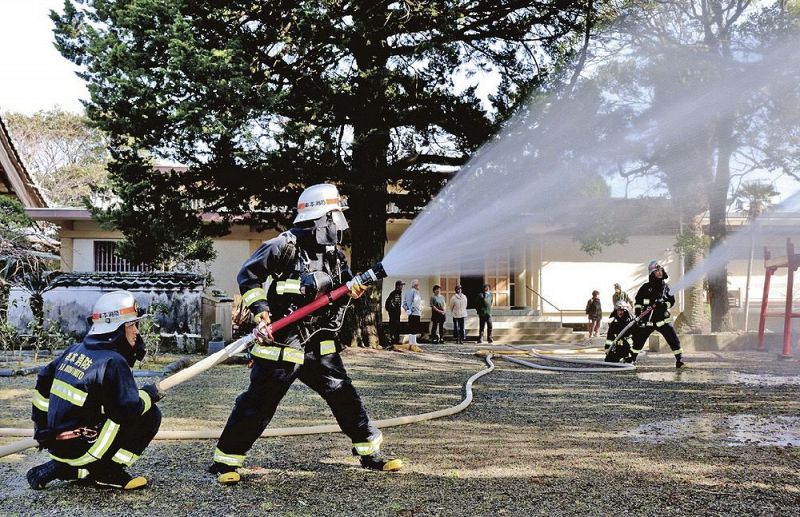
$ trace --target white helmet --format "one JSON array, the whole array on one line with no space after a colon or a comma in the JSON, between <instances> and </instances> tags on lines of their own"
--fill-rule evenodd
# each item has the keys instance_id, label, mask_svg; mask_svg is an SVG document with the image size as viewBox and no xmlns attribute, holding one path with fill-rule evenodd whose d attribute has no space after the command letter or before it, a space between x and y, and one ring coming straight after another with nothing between
<instances>
[{"instance_id":1,"label":"white helmet","mask_svg":"<svg viewBox=\"0 0 800 517\"><path fill-rule=\"evenodd\" d=\"M625 300L619 300L615 305L615 310L624 309L622 310L630 311L631 307Z\"/></svg>"},{"instance_id":2,"label":"white helmet","mask_svg":"<svg viewBox=\"0 0 800 517\"><path fill-rule=\"evenodd\" d=\"M307 188L301 194L298 199L297 208L298 213L294 221L296 223L307 221L315 220L334 210L342 211L347 209L346 203L342 199L339 194L338 189L333 184L318 184Z\"/></svg>"},{"instance_id":3,"label":"white helmet","mask_svg":"<svg viewBox=\"0 0 800 517\"><path fill-rule=\"evenodd\" d=\"M127 291L121 290L104 294L95 303L92 313L92 321L93 325L89 331L89 335L110 333L116 330L122 325L126 323L138 321L145 316L138 316L138 306L132 294Z\"/></svg>"}]
</instances>

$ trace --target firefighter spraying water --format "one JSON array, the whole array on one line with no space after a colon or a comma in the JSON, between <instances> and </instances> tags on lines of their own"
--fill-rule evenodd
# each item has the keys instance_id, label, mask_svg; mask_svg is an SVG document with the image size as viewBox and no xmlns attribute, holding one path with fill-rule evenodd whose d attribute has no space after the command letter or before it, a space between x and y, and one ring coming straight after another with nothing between
<instances>
[{"instance_id":1,"label":"firefighter spraying water","mask_svg":"<svg viewBox=\"0 0 800 517\"><path fill-rule=\"evenodd\" d=\"M353 454L358 455L363 468L382 471L399 470L403 465L401 460L386 456L381 450L382 433L372 422L346 371L339 354L336 339L349 303L342 300L346 294L352 299L360 297L367 290L367 284L386 275L379 265L364 275L353 277L343 253L338 247L348 226L343 213L346 208L335 186L323 184L309 187L300 196L293 228L266 242L247 260L237 278L243 298L257 322L256 343L250 350L252 371L250 385L237 399L214 453L210 470L221 484L235 484L241 479L237 469L243 466L246 453L270 422L281 400L293 382L298 379L315 391L327 402L342 430L353 442ZM282 325L272 324L271 318L291 316ZM261 286L270 276L272 281L267 292Z\"/></svg>"},{"instance_id":2,"label":"firefighter spraying water","mask_svg":"<svg viewBox=\"0 0 800 517\"><path fill-rule=\"evenodd\" d=\"M627 363L634 363L652 332L657 331L664 337L674 354L677 368L685 367L680 341L671 322L671 316L669 309L675 304L675 298L666 282L668 274L657 261L653 260L648 265L648 281L640 287L635 298L635 318L630 315L630 306L624 301L617 302L610 324L605 345L606 355L605 361L612 362L623 360Z\"/></svg>"}]
</instances>

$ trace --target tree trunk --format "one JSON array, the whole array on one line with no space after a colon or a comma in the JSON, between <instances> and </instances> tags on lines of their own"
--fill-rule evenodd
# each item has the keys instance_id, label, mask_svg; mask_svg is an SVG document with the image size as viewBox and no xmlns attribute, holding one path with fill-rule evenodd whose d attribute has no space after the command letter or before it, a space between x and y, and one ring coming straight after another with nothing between
<instances>
[{"instance_id":1,"label":"tree trunk","mask_svg":"<svg viewBox=\"0 0 800 517\"><path fill-rule=\"evenodd\" d=\"M10 293L10 287L7 283L0 281L0 322L6 321L7 317L8 306Z\"/></svg>"},{"instance_id":2,"label":"tree trunk","mask_svg":"<svg viewBox=\"0 0 800 517\"><path fill-rule=\"evenodd\" d=\"M730 181L730 161L736 147L733 135L733 121L727 118L720 121L716 131L717 149L717 165L713 185L709 195L709 230L712 250L723 242L727 234L726 219L728 192ZM731 323L729 313L727 267L723 267L720 271L708 276L709 291L711 306L711 329L714 333L731 329Z\"/></svg>"},{"instance_id":3,"label":"tree trunk","mask_svg":"<svg viewBox=\"0 0 800 517\"><path fill-rule=\"evenodd\" d=\"M702 280L684 290L684 300L685 306L682 315L681 331L691 333L703 333L708 332L710 325L705 313L704 300L704 289ZM685 267L688 272L703 260L703 252L701 249L693 248L685 252ZM702 216L696 215L691 218L687 231L694 235L696 243L702 241L703 234L702 225Z\"/></svg>"},{"instance_id":4,"label":"tree trunk","mask_svg":"<svg viewBox=\"0 0 800 517\"><path fill-rule=\"evenodd\" d=\"M352 243L351 266L354 272L363 272L382 260L386 238L386 207L387 197L384 183L362 185L358 191L351 194L353 201L348 216L351 228ZM356 311L356 324L359 331L353 334L357 345L375 348L379 345L377 326L381 312L381 281L376 284L370 288L364 296L355 303Z\"/></svg>"},{"instance_id":5,"label":"tree trunk","mask_svg":"<svg viewBox=\"0 0 800 517\"><path fill-rule=\"evenodd\" d=\"M351 207L348 216L351 227L352 245L351 266L355 272L363 272L382 260L386 241L386 222L388 155L391 144L390 131L386 115L389 102L386 95L388 57L382 35L365 32L352 41L352 49L359 71L355 89L361 104L352 114L353 132L352 167L353 179L349 182ZM357 331L354 336L358 345L373 348L380 346L377 326L381 312L381 282L377 282L356 305ZM354 27L363 29L381 27L380 23L375 23L381 16L381 9L375 9L371 2L362 1L358 10L359 14L354 20Z\"/></svg>"},{"instance_id":6,"label":"tree trunk","mask_svg":"<svg viewBox=\"0 0 800 517\"><path fill-rule=\"evenodd\" d=\"M32 322L37 326L43 325L44 315L44 304L43 295L40 293L32 293L30 296L29 305L31 309L32 313Z\"/></svg>"}]
</instances>

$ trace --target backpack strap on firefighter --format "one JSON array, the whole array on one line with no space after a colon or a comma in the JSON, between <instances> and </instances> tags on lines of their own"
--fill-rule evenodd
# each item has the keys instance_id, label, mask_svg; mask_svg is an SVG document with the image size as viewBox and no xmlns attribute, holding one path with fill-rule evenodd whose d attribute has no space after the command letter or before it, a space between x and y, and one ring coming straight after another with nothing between
<instances>
[{"instance_id":1,"label":"backpack strap on firefighter","mask_svg":"<svg viewBox=\"0 0 800 517\"><path fill-rule=\"evenodd\" d=\"M281 248L277 263L277 270L281 272L285 271L295 262L297 255L297 237L290 231L286 231L280 234L285 240L284 244Z\"/></svg>"}]
</instances>

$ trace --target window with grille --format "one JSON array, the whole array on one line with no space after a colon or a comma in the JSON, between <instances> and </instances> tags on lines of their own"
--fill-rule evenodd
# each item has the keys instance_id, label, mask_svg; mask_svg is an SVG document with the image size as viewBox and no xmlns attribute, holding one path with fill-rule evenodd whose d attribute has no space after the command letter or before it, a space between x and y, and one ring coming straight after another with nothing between
<instances>
[{"instance_id":1,"label":"window with grille","mask_svg":"<svg viewBox=\"0 0 800 517\"><path fill-rule=\"evenodd\" d=\"M149 266L143 265L134 265L122 258L117 253L117 243L114 241L94 241L94 271L99 272L143 272L152 270Z\"/></svg>"}]
</instances>

